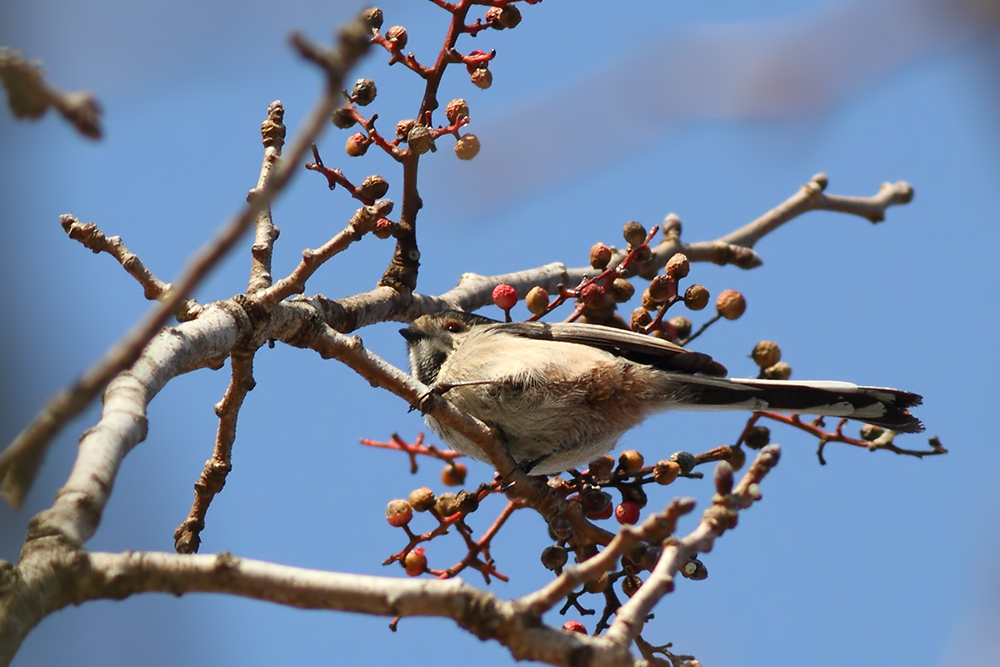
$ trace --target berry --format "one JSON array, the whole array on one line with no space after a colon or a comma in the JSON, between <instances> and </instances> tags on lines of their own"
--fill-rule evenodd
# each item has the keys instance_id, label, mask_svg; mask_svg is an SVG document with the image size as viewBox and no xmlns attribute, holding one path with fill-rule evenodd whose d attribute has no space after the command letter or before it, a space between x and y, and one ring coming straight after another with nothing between
<instances>
[{"instance_id":1,"label":"berry","mask_svg":"<svg viewBox=\"0 0 1000 667\"><path fill-rule=\"evenodd\" d=\"M611 292L611 296L616 303L624 303L628 301L634 296L635 288L629 281L623 278L617 278L612 282Z\"/></svg>"},{"instance_id":2,"label":"berry","mask_svg":"<svg viewBox=\"0 0 1000 667\"><path fill-rule=\"evenodd\" d=\"M368 24L371 29L377 30L381 28L384 19L382 10L376 7L372 7L363 11L361 15L362 19Z\"/></svg>"},{"instance_id":3,"label":"berry","mask_svg":"<svg viewBox=\"0 0 1000 667\"><path fill-rule=\"evenodd\" d=\"M760 368L764 369L774 365L780 361L781 355L781 350L777 343L770 341L760 341L753 349L751 356L753 360Z\"/></svg>"},{"instance_id":4,"label":"berry","mask_svg":"<svg viewBox=\"0 0 1000 667\"><path fill-rule=\"evenodd\" d=\"M643 581L633 576L627 576L622 581L622 592L631 598L639 589Z\"/></svg>"},{"instance_id":5,"label":"berry","mask_svg":"<svg viewBox=\"0 0 1000 667\"><path fill-rule=\"evenodd\" d=\"M467 468L462 462L454 462L446 464L442 471L441 476L442 483L448 486L459 486L465 483L467 472Z\"/></svg>"},{"instance_id":6,"label":"berry","mask_svg":"<svg viewBox=\"0 0 1000 667\"><path fill-rule=\"evenodd\" d=\"M555 571L560 569L565 566L568 560L568 554L565 548L558 546L549 546L542 551L541 558L541 562L546 569Z\"/></svg>"},{"instance_id":7,"label":"berry","mask_svg":"<svg viewBox=\"0 0 1000 667\"><path fill-rule=\"evenodd\" d=\"M632 248L638 247L644 243L647 234L645 228L639 222L631 221L624 225L623 230L623 235L625 239Z\"/></svg>"},{"instance_id":8,"label":"berry","mask_svg":"<svg viewBox=\"0 0 1000 667\"><path fill-rule=\"evenodd\" d=\"M791 369L790 365L784 362L779 362L767 368L762 370L761 374L767 379L786 380L790 378L792 369Z\"/></svg>"},{"instance_id":9,"label":"berry","mask_svg":"<svg viewBox=\"0 0 1000 667\"><path fill-rule=\"evenodd\" d=\"M746 464L746 452L740 447L731 447L731 455L729 461L731 468L735 471L739 471Z\"/></svg>"},{"instance_id":10,"label":"berry","mask_svg":"<svg viewBox=\"0 0 1000 667\"><path fill-rule=\"evenodd\" d=\"M474 69L470 77L472 83L476 86L482 89L488 89L492 84L493 76L490 70L485 67Z\"/></svg>"},{"instance_id":11,"label":"berry","mask_svg":"<svg viewBox=\"0 0 1000 667\"><path fill-rule=\"evenodd\" d=\"M653 472L654 480L659 484L664 485L668 485L676 480L681 471L680 465L675 461L659 461L654 467Z\"/></svg>"},{"instance_id":12,"label":"berry","mask_svg":"<svg viewBox=\"0 0 1000 667\"><path fill-rule=\"evenodd\" d=\"M679 451L672 454L669 460L677 463L680 467L680 474L685 475L689 474L697 464L697 458L689 452Z\"/></svg>"},{"instance_id":13,"label":"berry","mask_svg":"<svg viewBox=\"0 0 1000 667\"><path fill-rule=\"evenodd\" d=\"M621 524L634 524L639 520L641 508L636 502L626 501L619 504L615 509L615 519Z\"/></svg>"},{"instance_id":14,"label":"berry","mask_svg":"<svg viewBox=\"0 0 1000 667\"><path fill-rule=\"evenodd\" d=\"M615 461L611 456L606 455L589 463L589 472L592 477L599 479L608 479L614 466Z\"/></svg>"},{"instance_id":15,"label":"berry","mask_svg":"<svg viewBox=\"0 0 1000 667\"><path fill-rule=\"evenodd\" d=\"M718 313L727 319L732 320L738 319L746 310L746 300L740 292L733 290L725 290L718 295L716 301L716 305Z\"/></svg>"},{"instance_id":16,"label":"berry","mask_svg":"<svg viewBox=\"0 0 1000 667\"><path fill-rule=\"evenodd\" d=\"M494 304L503 310L508 311L516 305L518 298L515 288L506 284L499 284L492 290L492 297Z\"/></svg>"},{"instance_id":17,"label":"berry","mask_svg":"<svg viewBox=\"0 0 1000 667\"><path fill-rule=\"evenodd\" d=\"M469 117L469 108L465 99L461 98L457 98L450 101L446 106L445 113L450 123L455 124L461 119Z\"/></svg>"},{"instance_id":18,"label":"berry","mask_svg":"<svg viewBox=\"0 0 1000 667\"><path fill-rule=\"evenodd\" d=\"M528 293L525 298L525 302L528 309L531 313L538 315L544 313L548 309L549 301L549 296L547 291L541 286L534 286Z\"/></svg>"},{"instance_id":19,"label":"berry","mask_svg":"<svg viewBox=\"0 0 1000 667\"><path fill-rule=\"evenodd\" d=\"M674 280L678 280L688 276L690 269L690 263L686 255L682 253L675 253L667 263L665 269L665 274Z\"/></svg>"},{"instance_id":20,"label":"berry","mask_svg":"<svg viewBox=\"0 0 1000 667\"><path fill-rule=\"evenodd\" d=\"M619 457L619 465L622 470L629 475L635 475L641 470L644 464L644 458L642 454L635 450L624 450Z\"/></svg>"},{"instance_id":21,"label":"berry","mask_svg":"<svg viewBox=\"0 0 1000 667\"><path fill-rule=\"evenodd\" d=\"M394 50L400 50L406 47L408 36L406 29L401 26L394 26L389 28L385 35L391 46Z\"/></svg>"},{"instance_id":22,"label":"berry","mask_svg":"<svg viewBox=\"0 0 1000 667\"><path fill-rule=\"evenodd\" d=\"M377 87L372 79L364 78L359 78L354 85L350 95L352 101L361 106L366 106L374 100L377 94Z\"/></svg>"},{"instance_id":23,"label":"berry","mask_svg":"<svg viewBox=\"0 0 1000 667\"><path fill-rule=\"evenodd\" d=\"M604 292L601 286L596 283L589 283L580 290L579 299L587 308L595 309L601 307L604 302Z\"/></svg>"},{"instance_id":24,"label":"berry","mask_svg":"<svg viewBox=\"0 0 1000 667\"><path fill-rule=\"evenodd\" d=\"M708 303L710 295L708 290L702 285L696 284L688 287L685 293L684 298L685 305L691 310L697 311L705 308Z\"/></svg>"},{"instance_id":25,"label":"berry","mask_svg":"<svg viewBox=\"0 0 1000 667\"><path fill-rule=\"evenodd\" d=\"M331 116L332 123L337 127L341 129L348 129L354 126L356 121L350 110L345 107L343 107L334 111Z\"/></svg>"},{"instance_id":26,"label":"berry","mask_svg":"<svg viewBox=\"0 0 1000 667\"><path fill-rule=\"evenodd\" d=\"M425 486L414 490L409 494L408 501L414 510L418 512L425 512L434 506L435 498L433 491Z\"/></svg>"},{"instance_id":27,"label":"berry","mask_svg":"<svg viewBox=\"0 0 1000 667\"><path fill-rule=\"evenodd\" d=\"M678 316L668 320L668 324L673 328L677 335L678 339L686 339L691 335L692 329L692 323L689 319L683 316Z\"/></svg>"},{"instance_id":28,"label":"berry","mask_svg":"<svg viewBox=\"0 0 1000 667\"><path fill-rule=\"evenodd\" d=\"M454 151L457 157L462 160L471 160L480 152L481 146L480 141L476 135L470 133L464 135L458 139L454 147Z\"/></svg>"},{"instance_id":29,"label":"berry","mask_svg":"<svg viewBox=\"0 0 1000 667\"><path fill-rule=\"evenodd\" d=\"M573 620L575 621L568 621L563 624L563 629L572 632L583 634L588 634L585 626L581 622Z\"/></svg>"},{"instance_id":30,"label":"berry","mask_svg":"<svg viewBox=\"0 0 1000 667\"><path fill-rule=\"evenodd\" d=\"M395 129L396 134L399 139L406 139L410 131L416 124L416 120L412 119L405 119L398 122Z\"/></svg>"},{"instance_id":31,"label":"berry","mask_svg":"<svg viewBox=\"0 0 1000 667\"><path fill-rule=\"evenodd\" d=\"M676 293L676 282L666 275L656 275L647 288L651 300L661 304Z\"/></svg>"},{"instance_id":32,"label":"berry","mask_svg":"<svg viewBox=\"0 0 1000 667\"><path fill-rule=\"evenodd\" d=\"M359 132L354 134L353 134L348 138L345 146L345 150L348 155L352 157L356 157L364 155L367 151L370 144L365 134Z\"/></svg>"},{"instance_id":33,"label":"berry","mask_svg":"<svg viewBox=\"0 0 1000 667\"><path fill-rule=\"evenodd\" d=\"M435 509L439 516L444 517L450 516L458 512L459 507L459 503L457 495L450 492L439 494L435 501Z\"/></svg>"},{"instance_id":34,"label":"berry","mask_svg":"<svg viewBox=\"0 0 1000 667\"><path fill-rule=\"evenodd\" d=\"M418 576L426 570L427 564L427 560L425 554L425 549L421 547L416 547L407 554L404 559L404 567L407 574L412 577Z\"/></svg>"},{"instance_id":35,"label":"berry","mask_svg":"<svg viewBox=\"0 0 1000 667\"><path fill-rule=\"evenodd\" d=\"M413 509L408 501L399 499L389 501L386 510L386 519L391 526L400 527L409 523L413 515Z\"/></svg>"},{"instance_id":36,"label":"berry","mask_svg":"<svg viewBox=\"0 0 1000 667\"><path fill-rule=\"evenodd\" d=\"M415 124L410 129L406 137L407 142L413 152L419 155L436 150L434 139L431 130L426 125Z\"/></svg>"},{"instance_id":37,"label":"berry","mask_svg":"<svg viewBox=\"0 0 1000 667\"><path fill-rule=\"evenodd\" d=\"M368 199L375 200L384 197L389 188L388 182L382 177L378 175L370 175L364 179L359 189L359 194Z\"/></svg>"},{"instance_id":38,"label":"berry","mask_svg":"<svg viewBox=\"0 0 1000 667\"><path fill-rule=\"evenodd\" d=\"M770 431L768 427L764 426L756 425L747 435L744 440L744 444L751 449L758 450L770 443Z\"/></svg>"},{"instance_id":39,"label":"berry","mask_svg":"<svg viewBox=\"0 0 1000 667\"><path fill-rule=\"evenodd\" d=\"M652 322L652 318L646 308L641 307L633 310L630 317L630 328L634 331L639 331L643 329Z\"/></svg>"},{"instance_id":40,"label":"berry","mask_svg":"<svg viewBox=\"0 0 1000 667\"><path fill-rule=\"evenodd\" d=\"M589 258L592 267L596 269L602 270L608 266L613 254L610 248L602 242L598 242L591 247Z\"/></svg>"}]
</instances>

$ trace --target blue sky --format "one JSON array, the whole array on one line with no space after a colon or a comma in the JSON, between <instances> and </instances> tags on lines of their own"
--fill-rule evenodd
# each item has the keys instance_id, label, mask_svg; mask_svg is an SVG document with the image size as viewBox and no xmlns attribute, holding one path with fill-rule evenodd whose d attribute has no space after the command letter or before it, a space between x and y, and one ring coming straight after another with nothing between
<instances>
[{"instance_id":1,"label":"blue sky","mask_svg":"<svg viewBox=\"0 0 1000 667\"><path fill-rule=\"evenodd\" d=\"M521 27L462 41L459 48L497 48L492 89L479 92L457 67L447 75L440 98L467 97L483 154L471 163L458 163L447 146L422 164L421 292L448 290L463 272L500 273L557 261L582 266L594 241L616 242L627 219L654 225L671 211L683 218L686 241L716 238L775 206L819 170L829 174L832 194L871 195L882 181L907 180L917 192L910 206L891 209L883 225L826 212L801 217L757 245L766 265L752 272L698 265L691 276L714 291L740 289L750 305L744 318L712 329L696 343L741 376L755 372L746 356L758 339L778 340L797 378L828 378L905 388L925 395L920 417L952 452L922 461L829 446L826 467L818 466L812 439L774 427L784 459L764 484L764 497L706 557L708 580L682 583L659 607L645 634L712 664L841 664L988 665L998 660L1000 526L993 473L1000 465L1000 448L992 425L998 358L995 345L998 150L996 2L947 12L930 0L853 3L793 1L691 3L635 0L622 11L614 3L548 1L525 9ZM114 262L64 238L57 215L68 212L118 235L165 281L239 204L260 170L259 125L271 100L282 99L292 132L314 97L321 78L285 46L291 28L325 40L355 5L301 0L272 5L264 2L164 3L47 0L5 3L0 12L0 41L44 60L53 84L96 92L106 109L106 140L96 144L79 138L55 117L24 125L0 113L6 158L0 164L5 210L0 372L6 380L0 435L8 442L50 394L78 374L148 308L139 289ZM360 437L415 436L423 424L400 400L374 390L351 372L306 351L280 347L257 355L255 388L240 419L233 474L210 512L202 548L303 566L396 576L379 563L404 543L383 520L384 503L424 484L440 490L436 464L410 477L404 458L358 446ZM439 663L461 651L469 663L509 664L509 653L438 620L404 620L392 635L385 619L300 611L220 596L146 597L61 610L30 634L14 664L174 665L180 656L196 664ZM214 405L225 389L229 372L200 371L172 382L151 405L149 438L126 459L93 550L169 550L215 435ZM276 276L343 226L355 205L305 171L277 205ZM655 417L624 440L653 459L733 442L746 416L693 414ZM48 504L70 468L78 434L97 419L94 406L59 439L22 514L0 506L0 557L15 560L29 517ZM536 557L546 543L541 519L520 512L493 546L498 568L513 579L492 589L508 598L535 588L548 578ZM316 274L307 291L339 297L372 287L386 264L392 246L370 237ZM373 108L387 124L414 114L420 89L416 77L376 53L357 72L375 79L381 92ZM429 60L443 36L445 14L428 2L383 3L387 25L405 24L416 56ZM399 171L372 151L363 161L340 157L345 134L332 128L321 143L325 161L357 179L380 172L398 199ZM228 297L246 288L249 240L197 292L202 301ZM360 331L367 346L402 367L406 356L395 324ZM710 497L708 482L682 481L651 496L662 506L674 494ZM432 566L456 560L457 538L429 546ZM501 504L494 500L473 523L482 531ZM490 479L491 470L473 463L469 482ZM984 14L964 22L954 18L977 7ZM898 443L919 448L920 435Z\"/></svg>"}]
</instances>

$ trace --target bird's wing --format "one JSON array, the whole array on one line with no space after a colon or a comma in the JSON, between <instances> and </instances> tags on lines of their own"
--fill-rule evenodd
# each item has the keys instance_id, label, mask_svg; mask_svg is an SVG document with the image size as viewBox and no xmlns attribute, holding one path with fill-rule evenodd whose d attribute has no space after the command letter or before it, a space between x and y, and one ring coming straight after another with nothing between
<instances>
[{"instance_id":1,"label":"bird's wing","mask_svg":"<svg viewBox=\"0 0 1000 667\"><path fill-rule=\"evenodd\" d=\"M499 332L526 338L580 344L598 348L638 363L646 364L668 371L691 374L699 373L716 377L726 377L727 369L708 355L692 351L668 341L621 329L599 325L575 323L511 322L492 325Z\"/></svg>"}]
</instances>

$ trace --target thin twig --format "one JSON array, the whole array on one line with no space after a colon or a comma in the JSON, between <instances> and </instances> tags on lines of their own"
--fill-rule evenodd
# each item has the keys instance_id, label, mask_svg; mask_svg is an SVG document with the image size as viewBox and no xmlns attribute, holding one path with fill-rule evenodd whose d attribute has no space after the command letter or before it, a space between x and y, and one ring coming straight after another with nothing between
<instances>
[{"instance_id":1,"label":"thin twig","mask_svg":"<svg viewBox=\"0 0 1000 667\"><path fill-rule=\"evenodd\" d=\"M205 526L205 518L210 505L215 496L222 491L231 468L232 450L236 437L237 422L240 409L248 392L254 388L253 369L253 351L234 351L231 356L232 376L224 396L215 407L219 420L215 445L212 457L207 462L195 486L195 496L189 515L174 532L175 548L178 553L190 554L198 551L200 544L200 534Z\"/></svg>"},{"instance_id":2,"label":"thin twig","mask_svg":"<svg viewBox=\"0 0 1000 667\"><path fill-rule=\"evenodd\" d=\"M171 285L160 280L148 269L138 256L126 247L120 236L106 236L94 222L82 223L73 215L64 214L59 217L61 225L71 239L78 241L85 247L96 253L104 252L115 258L121 265L143 288L144 297L151 301L159 301L172 289ZM195 318L203 307L191 298L183 301L175 315L179 321L188 321Z\"/></svg>"}]
</instances>

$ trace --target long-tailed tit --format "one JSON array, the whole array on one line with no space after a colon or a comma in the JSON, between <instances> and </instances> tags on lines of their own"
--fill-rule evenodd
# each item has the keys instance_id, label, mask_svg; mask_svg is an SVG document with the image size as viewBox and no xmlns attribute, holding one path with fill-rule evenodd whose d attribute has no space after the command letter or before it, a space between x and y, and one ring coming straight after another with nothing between
<instances>
[{"instance_id":1,"label":"long-tailed tit","mask_svg":"<svg viewBox=\"0 0 1000 667\"><path fill-rule=\"evenodd\" d=\"M536 474L552 474L582 465L612 450L621 436L653 413L673 409L696 410L767 410L851 418L903 432L921 432L924 426L906 409L921 403L920 395L894 389L858 386L847 382L766 380L725 378L727 370L712 358L657 338L604 326L574 323L500 322L464 312L448 311L422 316L400 332L407 341L411 371L417 379L441 392L457 407L497 430L510 456ZM427 422L449 446L477 460L488 460L476 444L428 415Z\"/></svg>"}]
</instances>

